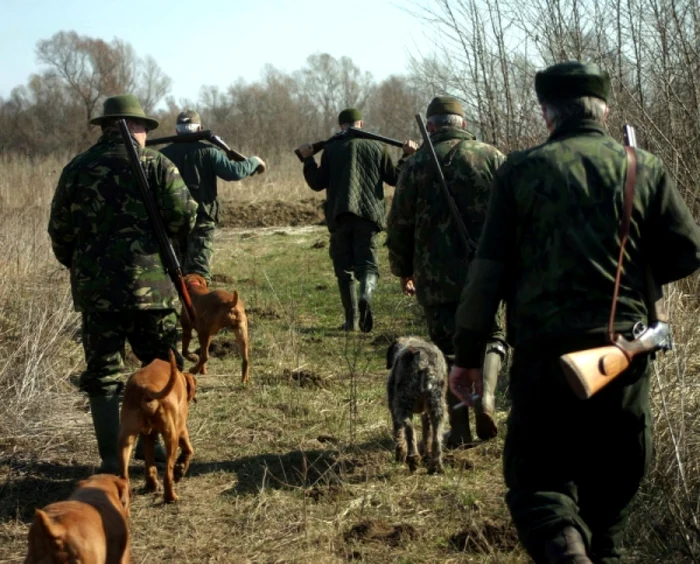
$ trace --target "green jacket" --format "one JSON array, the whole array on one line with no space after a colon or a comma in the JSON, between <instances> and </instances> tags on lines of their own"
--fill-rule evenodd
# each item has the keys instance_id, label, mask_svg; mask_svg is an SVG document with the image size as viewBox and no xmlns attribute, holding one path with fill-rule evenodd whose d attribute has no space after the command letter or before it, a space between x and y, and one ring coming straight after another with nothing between
<instances>
[{"instance_id":1,"label":"green jacket","mask_svg":"<svg viewBox=\"0 0 700 564\"><path fill-rule=\"evenodd\" d=\"M320 168L312 156L304 160L304 177L310 188L315 191L327 190L327 198L325 206L325 215L328 228L332 233L337 227L336 218L341 214L350 213L374 222L382 230L386 225L386 213L383 183L396 186L401 160L396 168L385 146L377 141L340 136L327 143L322 154Z\"/></svg>"},{"instance_id":2,"label":"green jacket","mask_svg":"<svg viewBox=\"0 0 700 564\"><path fill-rule=\"evenodd\" d=\"M466 277L468 261L429 153L424 146L406 164L400 176L389 213L386 242L392 274L401 277L415 276L417 299L422 306L430 306L457 302ZM476 140L473 134L461 128L444 127L430 136L450 190L471 238L478 241L485 219L493 176L506 157L494 147Z\"/></svg>"},{"instance_id":3,"label":"green jacket","mask_svg":"<svg viewBox=\"0 0 700 564\"><path fill-rule=\"evenodd\" d=\"M478 367L479 342L485 338L500 300L506 300L508 339L514 346L590 333L603 333L608 325L620 242L619 234L626 167L626 154L623 146L607 135L600 125L589 120L561 125L543 145L510 155L496 176L486 222L475 261L471 268L457 314L458 329L455 338L458 366ZM647 312L644 297L644 265L649 264L657 283L664 284L688 276L700 267L700 230L659 158L637 148L637 174L635 198L617 308L616 331L628 331L637 321L646 320Z\"/></svg>"},{"instance_id":4,"label":"green jacket","mask_svg":"<svg viewBox=\"0 0 700 564\"><path fill-rule=\"evenodd\" d=\"M151 226L119 132L109 132L101 137L95 145L75 158L64 168L52 201L48 229L56 259L70 269L72 292L76 310L86 312L162 309L173 309L177 304L177 293L163 266L154 230ZM184 238L194 225L197 207L175 166L154 149L139 149L142 164L168 234L172 238Z\"/></svg>"},{"instance_id":5,"label":"green jacket","mask_svg":"<svg viewBox=\"0 0 700 564\"><path fill-rule=\"evenodd\" d=\"M250 158L239 162L229 160L223 151L207 143L197 141L185 143L173 143L161 149L161 153L170 159L178 168L193 197L199 203L198 222L205 221L218 222L219 204L218 205L217 177L227 181L234 181L244 179L256 170L258 163Z\"/></svg>"}]
</instances>

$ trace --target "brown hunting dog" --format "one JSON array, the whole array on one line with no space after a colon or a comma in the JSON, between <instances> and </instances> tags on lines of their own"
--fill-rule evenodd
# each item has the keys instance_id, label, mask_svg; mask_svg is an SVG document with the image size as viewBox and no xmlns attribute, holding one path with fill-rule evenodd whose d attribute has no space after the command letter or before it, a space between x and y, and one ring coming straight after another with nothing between
<instances>
[{"instance_id":1,"label":"brown hunting dog","mask_svg":"<svg viewBox=\"0 0 700 564\"><path fill-rule=\"evenodd\" d=\"M242 382L247 383L249 379L249 348L247 319L243 302L239 297L236 290L232 294L223 290L209 290L206 280L197 274L187 274L184 279L195 309L197 319L192 324L184 308L181 320L183 329L182 346L182 355L190 360L195 361L195 356L188 353L193 329L197 331L200 346L199 357L196 364L192 369L192 373L198 373L207 374L207 363L209 359L209 348L213 337L222 329L227 327L233 330L239 353L242 358Z\"/></svg>"},{"instance_id":2,"label":"brown hunting dog","mask_svg":"<svg viewBox=\"0 0 700 564\"><path fill-rule=\"evenodd\" d=\"M64 562L79 562L83 564L128 564L130 560L129 533L127 523L129 512L130 492L127 480L108 474L96 474L79 483L78 487L67 500L50 504L42 509L37 509L28 536L28 551L25 564Z\"/></svg>"},{"instance_id":3,"label":"brown hunting dog","mask_svg":"<svg viewBox=\"0 0 700 564\"><path fill-rule=\"evenodd\" d=\"M167 455L164 483L164 502L175 502L178 498L174 490L174 481L179 481L187 471L194 451L190 442L187 424L190 401L195 401L196 381L192 375L178 370L172 349L169 354L169 362L157 359L139 370L130 377L125 387L124 396L122 405L118 444L120 471L122 476L128 480L128 465L136 438L142 433L144 441L144 454L146 469L146 490L157 491L159 487L158 477L155 461L155 441L159 432L162 436ZM176 462L178 445L182 451Z\"/></svg>"}]
</instances>

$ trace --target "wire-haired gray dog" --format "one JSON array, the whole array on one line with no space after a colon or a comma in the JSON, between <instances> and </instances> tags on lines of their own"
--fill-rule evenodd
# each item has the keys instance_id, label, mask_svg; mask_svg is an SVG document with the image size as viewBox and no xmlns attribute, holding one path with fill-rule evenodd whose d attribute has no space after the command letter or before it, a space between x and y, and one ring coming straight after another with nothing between
<instances>
[{"instance_id":1,"label":"wire-haired gray dog","mask_svg":"<svg viewBox=\"0 0 700 564\"><path fill-rule=\"evenodd\" d=\"M393 423L397 462L407 462L410 472L416 471L420 456L416 449L416 439L412 422L412 415L421 413L422 427L422 438L420 446L420 453L428 458L428 473L442 473L444 469L442 461L442 428L447 409L445 397L446 393L448 370L443 353L434 345L418 337L400 337L387 349L387 368L391 369L387 383L388 401Z\"/></svg>"}]
</instances>

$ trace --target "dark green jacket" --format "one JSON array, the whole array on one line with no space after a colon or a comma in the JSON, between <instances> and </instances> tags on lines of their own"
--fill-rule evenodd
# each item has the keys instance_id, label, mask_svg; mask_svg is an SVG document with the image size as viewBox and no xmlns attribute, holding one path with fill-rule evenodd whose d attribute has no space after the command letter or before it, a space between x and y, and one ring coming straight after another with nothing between
<instances>
[{"instance_id":1,"label":"dark green jacket","mask_svg":"<svg viewBox=\"0 0 700 564\"><path fill-rule=\"evenodd\" d=\"M508 338L513 345L605 331L608 323L620 243L619 228L627 160L623 146L607 135L596 122L581 121L560 126L543 145L510 155L496 175L486 222L475 261L471 268L457 315L458 330L455 339L459 367L478 366L478 345L490 328L499 300L506 299ZM657 282L664 284L690 275L700 267L700 230L670 177L657 157L637 148L637 175L635 199L616 315L616 330L625 331L647 316L644 295L644 267L648 263Z\"/></svg>"},{"instance_id":2,"label":"dark green jacket","mask_svg":"<svg viewBox=\"0 0 700 564\"><path fill-rule=\"evenodd\" d=\"M56 259L70 269L74 303L77 311L90 312L160 309L173 309L177 304L177 293L163 266L155 233L150 223L119 132L104 134L93 147L75 158L64 168L52 201L48 230ZM168 234L173 240L185 237L195 224L197 204L192 198L177 169L170 161L155 150L146 148L139 150L142 164Z\"/></svg>"},{"instance_id":3,"label":"dark green jacket","mask_svg":"<svg viewBox=\"0 0 700 564\"><path fill-rule=\"evenodd\" d=\"M458 302L466 276L468 261L448 204L436 174L431 157L426 148L422 147L406 164L401 172L388 217L386 242L392 274L401 277L415 276L417 297L420 305L429 306ZM461 128L445 127L430 135L450 191L471 238L478 241L485 220L492 180L497 169L505 161L505 156L492 146L476 140L473 134Z\"/></svg>"},{"instance_id":4,"label":"dark green jacket","mask_svg":"<svg viewBox=\"0 0 700 564\"><path fill-rule=\"evenodd\" d=\"M203 142L198 141L186 143L173 143L161 149L161 153L168 157L178 168L193 197L199 203L198 221L209 221L218 222L219 205L218 204L217 177L227 181L233 181L240 180L252 174L256 169L258 163L250 158L239 162L229 160L224 152L213 146Z\"/></svg>"},{"instance_id":5,"label":"dark green jacket","mask_svg":"<svg viewBox=\"0 0 700 564\"><path fill-rule=\"evenodd\" d=\"M330 232L334 231L337 226L336 218L341 214L350 213L374 222L382 230L386 225L386 213L383 183L396 186L399 168L395 166L385 146L377 141L340 136L326 144L321 159L320 168L312 156L304 160L304 177L310 188L315 191L327 190L327 198L325 208L326 221Z\"/></svg>"}]
</instances>

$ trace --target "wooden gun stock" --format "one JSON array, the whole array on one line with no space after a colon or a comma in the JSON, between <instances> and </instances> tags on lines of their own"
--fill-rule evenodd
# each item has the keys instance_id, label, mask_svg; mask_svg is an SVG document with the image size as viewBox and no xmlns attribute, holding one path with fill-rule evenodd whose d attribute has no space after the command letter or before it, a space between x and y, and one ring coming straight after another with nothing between
<instances>
[{"instance_id":1,"label":"wooden gun stock","mask_svg":"<svg viewBox=\"0 0 700 564\"><path fill-rule=\"evenodd\" d=\"M560 357L560 363L568 382L578 399L588 399L622 373L631 364L631 358L628 353L618 346L609 345L601 347L573 352Z\"/></svg>"},{"instance_id":2,"label":"wooden gun stock","mask_svg":"<svg viewBox=\"0 0 700 564\"><path fill-rule=\"evenodd\" d=\"M319 152L324 148L327 141L321 141L314 143L311 145L313 149L313 155L317 154ZM295 153L299 160L303 163L304 159L298 149L295 149Z\"/></svg>"}]
</instances>

